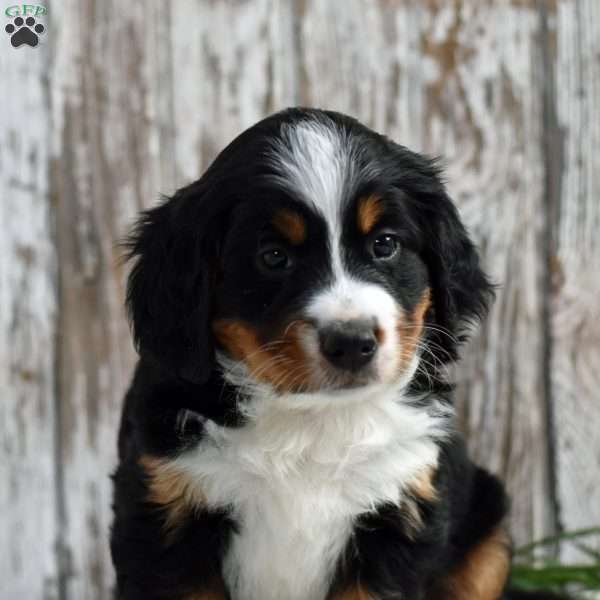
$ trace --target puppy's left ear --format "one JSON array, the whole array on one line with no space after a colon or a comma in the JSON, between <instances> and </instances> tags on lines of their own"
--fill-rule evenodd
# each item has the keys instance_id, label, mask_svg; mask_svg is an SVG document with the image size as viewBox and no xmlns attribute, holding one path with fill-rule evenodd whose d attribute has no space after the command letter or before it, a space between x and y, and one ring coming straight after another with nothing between
<instances>
[{"instance_id":1,"label":"puppy's left ear","mask_svg":"<svg viewBox=\"0 0 600 600\"><path fill-rule=\"evenodd\" d=\"M453 358L457 357L458 344L468 339L468 325L485 317L494 294L494 288L481 267L479 254L460 219L457 209L447 194L441 183L438 191L428 202L428 222L424 225L428 241L426 252L432 281L433 301L436 322L451 335L441 333L437 341Z\"/></svg>"},{"instance_id":2,"label":"puppy's left ear","mask_svg":"<svg viewBox=\"0 0 600 600\"><path fill-rule=\"evenodd\" d=\"M129 257L135 260L128 282L127 306L132 324L134 339L140 355L159 365L178 377L198 384L208 379L214 363L214 352L209 322L212 276L210 260L211 248L207 214L201 210L203 202L193 185L177 192L174 197L154 208L143 213L129 241Z\"/></svg>"}]
</instances>

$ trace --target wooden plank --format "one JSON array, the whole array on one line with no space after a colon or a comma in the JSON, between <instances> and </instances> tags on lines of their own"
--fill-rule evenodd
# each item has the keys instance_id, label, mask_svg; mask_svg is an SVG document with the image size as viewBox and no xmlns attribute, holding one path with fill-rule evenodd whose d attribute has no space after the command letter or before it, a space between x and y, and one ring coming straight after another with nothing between
<instances>
[{"instance_id":1,"label":"wooden plank","mask_svg":"<svg viewBox=\"0 0 600 600\"><path fill-rule=\"evenodd\" d=\"M49 72L45 48L11 50L0 55L0 79L11 93L5 97L0 132L0 218L8 226L0 241L0 385L4 394L0 409L0 534L11 540L10 551L0 553L0 598L108 598L112 579L107 542L110 519L110 472L114 466L118 414L135 358L122 308L125 275L115 247L139 209L197 176L234 135L269 112L297 102L346 111L411 148L445 156L450 189L481 246L489 272L502 284L492 316L473 343L458 373L460 414L475 458L506 478L514 498L513 529L518 543L553 532L555 525L546 397L553 398L561 523L568 529L600 522L600 488L597 481L600 447L594 426L599 420L600 405L595 400L600 362L598 291L600 203L596 146L600 143L600 123L593 113L600 89L600 8L594 0L548 2L554 88L558 134L542 151L543 67L538 2L520 2L349 0L343 6L323 0L184 1L171 4L134 0L124 12L118 3L68 0L53 17L54 64ZM553 283L551 340L545 327L544 167L550 167L550 188L553 232ZM56 210L60 287L58 382L54 376L57 297L48 178ZM51 131L43 80L48 73L53 110ZM551 342L551 390L546 389L547 344ZM52 167L48 173L48 138L52 143ZM63 570L57 574L56 541Z\"/></svg>"},{"instance_id":2,"label":"wooden plank","mask_svg":"<svg viewBox=\"0 0 600 600\"><path fill-rule=\"evenodd\" d=\"M173 6L172 17L174 90L173 104L175 131L178 140L175 148L177 176L180 182L196 179L223 147L242 131L270 113L295 103L296 84L292 2L285 0L264 0L212 2L197 0L185 0ZM182 67L187 75L179 77Z\"/></svg>"},{"instance_id":3,"label":"wooden plank","mask_svg":"<svg viewBox=\"0 0 600 600\"><path fill-rule=\"evenodd\" d=\"M44 83L48 59L47 46L13 48L7 39L2 39L0 58L0 79L4 90L0 123L0 219L2 226L0 239L0 463L0 599L30 598L34 600L57 599L57 562L55 553L57 504L54 478L55 438L55 378L54 374L56 319L55 255L48 183L48 142L49 105Z\"/></svg>"},{"instance_id":4,"label":"wooden plank","mask_svg":"<svg viewBox=\"0 0 600 600\"><path fill-rule=\"evenodd\" d=\"M308 0L302 5L300 34L301 102L347 112L413 149L443 156L447 166L448 186L483 253L485 266L495 280L502 284L491 316L474 340L458 373L460 414L474 457L504 478L513 497L512 530L518 544L554 531L551 497L551 477L546 439L546 410L543 365L545 334L542 324L544 255L539 243L543 230L543 187L541 61L539 42L539 18L534 2L411 2L382 0L370 3L346 1L343 12L326 0Z\"/></svg>"},{"instance_id":5,"label":"wooden plank","mask_svg":"<svg viewBox=\"0 0 600 600\"><path fill-rule=\"evenodd\" d=\"M109 476L115 467L118 421L123 394L131 375L135 358L123 309L125 275L117 245L140 209L156 200L161 191L170 192L174 188L173 133L169 102L172 88L164 78L171 66L169 18L166 6L131 3L125 12L115 3L71 2L63 5L55 23L56 58L51 76L54 131L52 187L56 199L61 302L59 371L61 448L65 503L64 541L65 569L64 599L108 599L114 577L107 544L111 517L111 487Z\"/></svg>"},{"instance_id":6,"label":"wooden plank","mask_svg":"<svg viewBox=\"0 0 600 600\"><path fill-rule=\"evenodd\" d=\"M156 203L160 192L167 193L195 178L231 137L283 101L290 102L290 67L286 66L292 21L289 4L259 0L248 2L133 2L124 12L119 2L70 1L63 7L56 23L56 65L51 77L54 116L53 192L57 200L61 303L60 385L62 446L66 507L64 542L70 559L65 596L73 600L108 599L114 576L108 553L111 489L108 474L114 469L118 420L123 394L129 381L135 358L123 309L125 271L118 263L120 253L114 244L124 235L138 210Z\"/></svg>"},{"instance_id":7,"label":"wooden plank","mask_svg":"<svg viewBox=\"0 0 600 600\"><path fill-rule=\"evenodd\" d=\"M600 96L600 5L596 0L558 1L556 13L549 16L554 41L553 58L558 135L553 140L554 165L563 175L555 180L560 194L554 215L552 326L552 365L551 374L556 425L558 485L562 524L567 530L600 524L600 440L598 433L600 406L598 391L600 384L600 199L600 121L597 113ZM565 559L579 559L583 556L572 547L565 552ZM587 542L600 551L600 538Z\"/></svg>"}]
</instances>

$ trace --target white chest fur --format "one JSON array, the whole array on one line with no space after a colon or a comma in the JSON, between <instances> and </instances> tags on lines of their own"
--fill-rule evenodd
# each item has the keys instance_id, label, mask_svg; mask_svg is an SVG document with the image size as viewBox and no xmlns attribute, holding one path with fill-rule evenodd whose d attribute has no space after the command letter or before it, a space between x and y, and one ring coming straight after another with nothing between
<instances>
[{"instance_id":1,"label":"white chest fur","mask_svg":"<svg viewBox=\"0 0 600 600\"><path fill-rule=\"evenodd\" d=\"M447 418L405 405L397 391L385 386L324 399L320 406L313 395L306 406L300 396L255 398L249 405L247 423L239 429L222 428L209 421L205 440L196 448L179 457L177 463L197 485L209 507L228 507L239 524L239 532L234 535L224 563L224 577L234 600L324 600L336 563L351 534L354 518L384 502L401 503L404 488L425 469L436 464L439 450L434 440L443 435Z\"/></svg>"}]
</instances>

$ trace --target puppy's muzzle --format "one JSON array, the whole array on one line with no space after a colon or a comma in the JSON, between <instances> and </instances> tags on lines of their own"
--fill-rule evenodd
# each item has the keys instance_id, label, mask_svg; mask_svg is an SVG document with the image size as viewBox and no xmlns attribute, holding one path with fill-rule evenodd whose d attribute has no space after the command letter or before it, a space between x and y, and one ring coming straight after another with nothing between
<instances>
[{"instance_id":1,"label":"puppy's muzzle","mask_svg":"<svg viewBox=\"0 0 600 600\"><path fill-rule=\"evenodd\" d=\"M369 322L360 320L338 321L322 327L319 331L319 342L321 352L330 364L339 369L347 371L356 371L368 365L376 354L378 346L373 324Z\"/></svg>"}]
</instances>

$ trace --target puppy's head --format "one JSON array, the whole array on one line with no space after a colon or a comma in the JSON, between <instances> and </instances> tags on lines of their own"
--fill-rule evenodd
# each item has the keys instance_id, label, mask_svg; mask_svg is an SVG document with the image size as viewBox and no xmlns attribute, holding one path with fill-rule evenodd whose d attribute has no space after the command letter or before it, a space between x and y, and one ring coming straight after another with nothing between
<instances>
[{"instance_id":1,"label":"puppy's head","mask_svg":"<svg viewBox=\"0 0 600 600\"><path fill-rule=\"evenodd\" d=\"M467 323L485 312L490 288L473 247L432 161L401 147L345 116L329 112L295 109L271 116L240 135L218 157L199 181L177 192L173 198L144 214L132 239L132 254L137 258L129 280L128 303L140 352L154 359L180 377L200 383L215 369L215 349L222 362L242 369L246 377L282 392L308 392L362 386L372 383L410 382L422 358L430 365L454 360Z\"/></svg>"}]
</instances>

